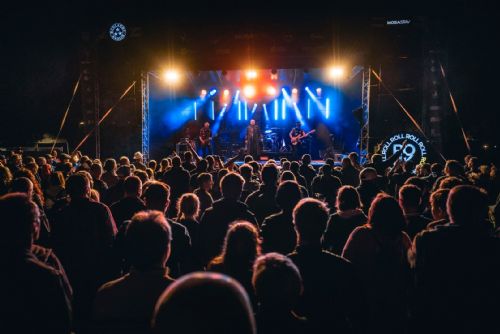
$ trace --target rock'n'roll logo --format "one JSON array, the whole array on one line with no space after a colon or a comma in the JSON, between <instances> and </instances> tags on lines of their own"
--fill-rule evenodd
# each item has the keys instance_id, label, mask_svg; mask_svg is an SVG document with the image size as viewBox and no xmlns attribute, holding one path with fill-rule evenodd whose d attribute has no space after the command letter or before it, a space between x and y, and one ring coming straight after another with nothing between
<instances>
[{"instance_id":1,"label":"rock'n'roll logo","mask_svg":"<svg viewBox=\"0 0 500 334\"><path fill-rule=\"evenodd\" d=\"M402 158L406 161L411 160L417 163L425 163L427 155L427 148L423 139L416 135L415 134L402 132L402 133L395 134L388 138L384 143L381 150L381 153L383 157L383 160L385 160L400 150L401 150L403 142L406 140L407 144L404 149L402 154Z\"/></svg>"}]
</instances>

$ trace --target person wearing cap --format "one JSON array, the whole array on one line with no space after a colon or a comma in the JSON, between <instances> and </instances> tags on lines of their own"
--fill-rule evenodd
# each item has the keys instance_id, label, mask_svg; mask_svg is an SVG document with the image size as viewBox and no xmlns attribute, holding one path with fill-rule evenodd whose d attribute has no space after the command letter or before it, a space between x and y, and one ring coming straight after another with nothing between
<instances>
[{"instance_id":1,"label":"person wearing cap","mask_svg":"<svg viewBox=\"0 0 500 334\"><path fill-rule=\"evenodd\" d=\"M134 160L133 165L134 165L136 169L143 170L145 171L147 168L145 164L143 162L143 156L141 152L138 151L134 153L133 160Z\"/></svg>"}]
</instances>

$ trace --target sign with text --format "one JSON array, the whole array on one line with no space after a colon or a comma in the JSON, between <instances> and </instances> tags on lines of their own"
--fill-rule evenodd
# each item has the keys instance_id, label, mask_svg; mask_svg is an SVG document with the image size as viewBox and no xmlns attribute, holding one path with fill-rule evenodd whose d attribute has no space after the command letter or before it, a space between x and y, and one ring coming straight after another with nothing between
<instances>
[{"instance_id":1,"label":"sign with text","mask_svg":"<svg viewBox=\"0 0 500 334\"><path fill-rule=\"evenodd\" d=\"M382 156L384 161L391 156L401 150L403 142L406 140L407 144L404 149L402 154L402 158L406 161L411 160L417 163L425 163L427 156L427 148L423 139L415 134L402 132L393 135L384 141L381 151Z\"/></svg>"}]
</instances>

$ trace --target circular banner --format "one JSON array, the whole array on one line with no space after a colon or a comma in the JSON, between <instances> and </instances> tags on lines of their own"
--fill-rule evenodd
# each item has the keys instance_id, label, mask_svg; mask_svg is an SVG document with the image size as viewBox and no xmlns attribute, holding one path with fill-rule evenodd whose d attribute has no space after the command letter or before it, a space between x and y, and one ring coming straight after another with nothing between
<instances>
[{"instance_id":1,"label":"circular banner","mask_svg":"<svg viewBox=\"0 0 500 334\"><path fill-rule=\"evenodd\" d=\"M391 156L401 150L403 142L406 140L407 144L404 149L402 154L402 158L406 161L411 160L418 164L426 162L427 150L424 139L416 135L411 133L402 132L393 135L384 141L381 151L382 156L384 161Z\"/></svg>"}]
</instances>

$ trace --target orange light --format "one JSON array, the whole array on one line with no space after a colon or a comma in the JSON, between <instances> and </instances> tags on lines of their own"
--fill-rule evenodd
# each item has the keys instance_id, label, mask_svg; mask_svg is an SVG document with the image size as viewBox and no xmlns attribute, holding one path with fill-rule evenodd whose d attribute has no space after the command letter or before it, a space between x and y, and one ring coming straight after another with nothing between
<instances>
[{"instance_id":1,"label":"orange light","mask_svg":"<svg viewBox=\"0 0 500 334\"><path fill-rule=\"evenodd\" d=\"M207 91L204 89L202 89L200 94L200 98L201 96L202 98L206 96L207 95Z\"/></svg>"},{"instance_id":2,"label":"orange light","mask_svg":"<svg viewBox=\"0 0 500 334\"><path fill-rule=\"evenodd\" d=\"M229 96L229 91L230 90L226 89L223 91L223 96L225 97Z\"/></svg>"},{"instance_id":3,"label":"orange light","mask_svg":"<svg viewBox=\"0 0 500 334\"><path fill-rule=\"evenodd\" d=\"M339 66L334 66L329 69L329 76L334 79L343 77L344 75L344 68L343 68Z\"/></svg>"},{"instance_id":4,"label":"orange light","mask_svg":"<svg viewBox=\"0 0 500 334\"><path fill-rule=\"evenodd\" d=\"M169 69L171 70L166 70L163 75L164 80L168 83L171 84L176 84L180 79L180 74L177 70L173 69Z\"/></svg>"},{"instance_id":5,"label":"orange light","mask_svg":"<svg viewBox=\"0 0 500 334\"><path fill-rule=\"evenodd\" d=\"M256 92L255 87L252 85L248 85L244 87L243 92L244 96L247 98L251 98L255 96Z\"/></svg>"},{"instance_id":6,"label":"orange light","mask_svg":"<svg viewBox=\"0 0 500 334\"><path fill-rule=\"evenodd\" d=\"M268 95L273 96L275 96L277 92L276 88L275 87L270 85L271 86L268 86L266 90Z\"/></svg>"},{"instance_id":7,"label":"orange light","mask_svg":"<svg viewBox=\"0 0 500 334\"><path fill-rule=\"evenodd\" d=\"M292 94L297 94L298 93L298 89L297 88L293 88L292 90Z\"/></svg>"},{"instance_id":8,"label":"orange light","mask_svg":"<svg viewBox=\"0 0 500 334\"><path fill-rule=\"evenodd\" d=\"M253 70L248 70L246 73L246 75L247 79L252 80L250 79L255 79L257 76L257 71Z\"/></svg>"}]
</instances>

